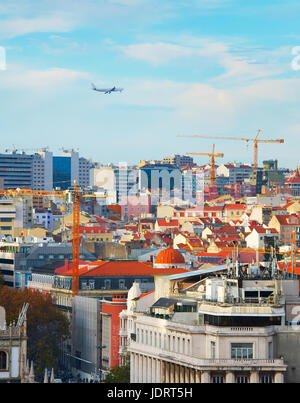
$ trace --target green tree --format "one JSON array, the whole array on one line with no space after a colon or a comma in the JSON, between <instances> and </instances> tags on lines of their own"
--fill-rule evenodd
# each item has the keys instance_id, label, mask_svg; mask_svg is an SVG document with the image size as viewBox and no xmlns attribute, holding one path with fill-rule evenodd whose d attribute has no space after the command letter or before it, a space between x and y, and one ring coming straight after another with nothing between
<instances>
[{"instance_id":1,"label":"green tree","mask_svg":"<svg viewBox=\"0 0 300 403\"><path fill-rule=\"evenodd\" d=\"M104 383L130 383L130 367L128 363L127 365L113 368L106 377Z\"/></svg>"},{"instance_id":2,"label":"green tree","mask_svg":"<svg viewBox=\"0 0 300 403\"><path fill-rule=\"evenodd\" d=\"M28 301L29 305L27 316L28 353L28 359L35 363L35 373L39 376L43 377L44 367L57 369L60 355L60 347L61 343L69 334L69 322L66 316L53 304L52 297L44 294L38 291L32 291L25 288L24 290L17 290L4 286L0 288L0 305L4 307L6 311L6 319L7 323L17 320L20 311L24 303Z\"/></svg>"}]
</instances>

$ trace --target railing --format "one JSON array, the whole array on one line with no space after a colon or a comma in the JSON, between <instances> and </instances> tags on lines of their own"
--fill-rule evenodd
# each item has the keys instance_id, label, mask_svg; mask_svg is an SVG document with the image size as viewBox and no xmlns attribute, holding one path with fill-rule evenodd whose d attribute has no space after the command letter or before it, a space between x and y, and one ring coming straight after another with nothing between
<instances>
[{"instance_id":1,"label":"railing","mask_svg":"<svg viewBox=\"0 0 300 403\"><path fill-rule=\"evenodd\" d=\"M21 337L23 334L24 333L22 327L18 328L14 326L9 326L5 329L0 329L0 340L1 338L14 337Z\"/></svg>"},{"instance_id":2,"label":"railing","mask_svg":"<svg viewBox=\"0 0 300 403\"><path fill-rule=\"evenodd\" d=\"M145 354L152 357L176 363L177 362L188 365L195 368L203 367L207 369L208 368L214 370L218 367L223 367L223 369L232 367L236 368L251 367L255 368L265 366L270 370L280 367L280 370L285 370L286 366L283 359L279 358L269 359L243 359L224 358L216 359L198 358L194 356L191 356L191 353L180 353L160 348L131 341L128 347L128 352L141 354Z\"/></svg>"},{"instance_id":3,"label":"railing","mask_svg":"<svg viewBox=\"0 0 300 403\"><path fill-rule=\"evenodd\" d=\"M232 327L229 329L233 332L253 332L253 327Z\"/></svg>"},{"instance_id":4,"label":"railing","mask_svg":"<svg viewBox=\"0 0 300 403\"><path fill-rule=\"evenodd\" d=\"M238 366L251 366L256 365L254 366L269 365L284 365L284 360L279 358L275 359L252 359L254 358L248 359L243 358L241 359L210 359L202 360L200 361L207 362L207 364L218 365L222 365L231 366L229 365Z\"/></svg>"}]
</instances>

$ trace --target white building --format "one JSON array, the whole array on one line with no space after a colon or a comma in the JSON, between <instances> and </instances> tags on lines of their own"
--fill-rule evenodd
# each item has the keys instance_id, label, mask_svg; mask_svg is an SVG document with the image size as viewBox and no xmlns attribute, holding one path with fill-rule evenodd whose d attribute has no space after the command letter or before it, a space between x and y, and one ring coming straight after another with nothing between
<instances>
[{"instance_id":1,"label":"white building","mask_svg":"<svg viewBox=\"0 0 300 403\"><path fill-rule=\"evenodd\" d=\"M51 191L53 188L53 165L52 161L53 157L53 153L47 151L44 149L36 152L33 156L32 187L33 190L40 190Z\"/></svg>"},{"instance_id":2,"label":"white building","mask_svg":"<svg viewBox=\"0 0 300 403\"><path fill-rule=\"evenodd\" d=\"M223 176L228 178L229 185L232 185L236 183L242 183L245 179L249 178L252 172L252 167L249 165L232 163L230 164L223 164L219 166L216 170L217 177L218 176Z\"/></svg>"},{"instance_id":3,"label":"white building","mask_svg":"<svg viewBox=\"0 0 300 403\"><path fill-rule=\"evenodd\" d=\"M245 240L248 248L258 249L263 248L265 248L269 243L273 246L279 245L280 235L275 229L271 228L265 228L257 226L253 229L249 235L245 237Z\"/></svg>"},{"instance_id":4,"label":"white building","mask_svg":"<svg viewBox=\"0 0 300 403\"><path fill-rule=\"evenodd\" d=\"M89 186L90 184L90 172L93 166L93 164L91 160L88 160L82 157L80 158L79 159L79 176L78 182L80 187L85 188Z\"/></svg>"},{"instance_id":5,"label":"white building","mask_svg":"<svg viewBox=\"0 0 300 403\"><path fill-rule=\"evenodd\" d=\"M157 280L155 294L156 302L149 307L146 313L138 312L135 306L129 301L127 312L128 341L127 349L130 353L131 371L131 383L283 383L287 365L278 354L277 336L284 327L286 318L284 293L278 291L274 280L266 281L248 280L242 289L238 278L222 277L205 278L195 283L186 283L196 273L190 273L165 277ZM293 297L299 302L299 295Z\"/></svg>"}]
</instances>

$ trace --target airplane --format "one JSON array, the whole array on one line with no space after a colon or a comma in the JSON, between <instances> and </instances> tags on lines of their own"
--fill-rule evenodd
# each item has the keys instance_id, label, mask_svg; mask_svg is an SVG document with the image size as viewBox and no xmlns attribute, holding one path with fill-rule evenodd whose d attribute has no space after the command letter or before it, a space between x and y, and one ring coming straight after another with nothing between
<instances>
[{"instance_id":1,"label":"airplane","mask_svg":"<svg viewBox=\"0 0 300 403\"><path fill-rule=\"evenodd\" d=\"M111 94L113 92L118 92L116 91L122 92L123 90L123 88L117 88L115 87L107 89L102 89L96 88L96 87L92 82L92 88L94 91L103 92L105 93L103 94Z\"/></svg>"}]
</instances>

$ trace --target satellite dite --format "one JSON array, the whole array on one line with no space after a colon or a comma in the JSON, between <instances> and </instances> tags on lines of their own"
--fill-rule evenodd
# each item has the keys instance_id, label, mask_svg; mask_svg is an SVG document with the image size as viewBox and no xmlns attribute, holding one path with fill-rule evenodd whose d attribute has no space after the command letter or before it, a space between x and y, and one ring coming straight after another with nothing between
<instances>
[{"instance_id":1,"label":"satellite dite","mask_svg":"<svg viewBox=\"0 0 300 403\"><path fill-rule=\"evenodd\" d=\"M111 94L113 92L122 92L123 90L123 88L118 88L114 87L110 88L97 88L92 82L91 86L92 84L92 89L95 91L102 92L106 94Z\"/></svg>"}]
</instances>

